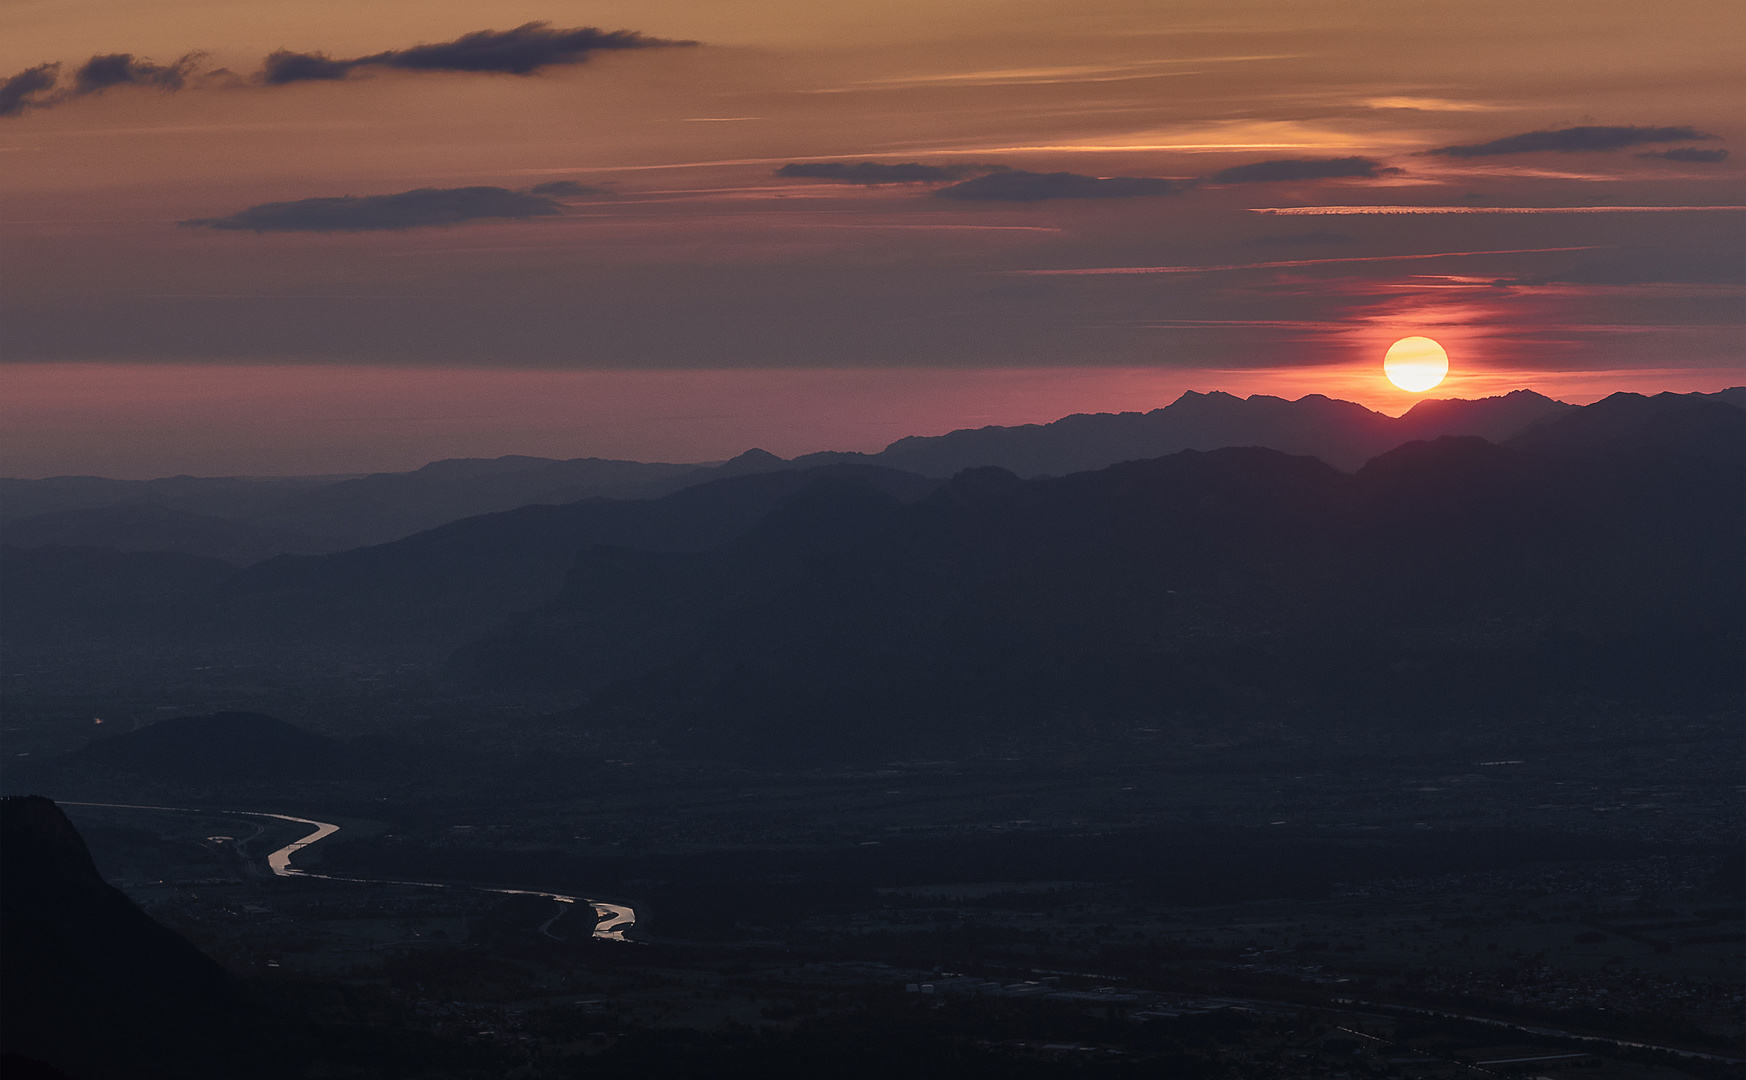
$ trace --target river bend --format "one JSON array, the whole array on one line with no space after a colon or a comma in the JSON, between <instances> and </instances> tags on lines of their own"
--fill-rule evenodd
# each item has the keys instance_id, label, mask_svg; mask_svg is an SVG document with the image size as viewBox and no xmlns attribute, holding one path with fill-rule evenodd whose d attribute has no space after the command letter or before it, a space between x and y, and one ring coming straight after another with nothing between
<instances>
[{"instance_id":1,"label":"river bend","mask_svg":"<svg viewBox=\"0 0 1746 1080\"><path fill-rule=\"evenodd\" d=\"M292 867L291 860L294 855L340 831L339 825L289 815L257 812L82 802L66 802L71 806L232 815L274 819L310 826L314 831L266 856L268 867L275 876L305 878L342 882L447 889L455 888L496 894L537 896L565 904L585 904L593 908L598 918L592 936L599 939L625 941L625 934L636 925L636 915L633 907L547 891L408 880L358 878L318 873ZM561 914L541 925L540 932L551 938L562 940L550 930Z\"/></svg>"}]
</instances>

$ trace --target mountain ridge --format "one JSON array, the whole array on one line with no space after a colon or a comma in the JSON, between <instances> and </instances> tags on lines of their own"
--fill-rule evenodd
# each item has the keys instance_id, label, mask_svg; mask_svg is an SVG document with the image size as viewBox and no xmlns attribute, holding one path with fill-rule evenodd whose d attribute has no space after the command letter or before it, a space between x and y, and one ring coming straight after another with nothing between
<instances>
[{"instance_id":1,"label":"mountain ridge","mask_svg":"<svg viewBox=\"0 0 1746 1080\"><path fill-rule=\"evenodd\" d=\"M754 528L712 552L635 552L613 562L580 560L555 599L509 630L455 654L461 672L498 684L566 686L590 696L574 722L619 727L714 752L889 754L925 742L1065 724L1151 722L1186 716L1415 715L1442 723L1465 709L1524 715L1567 697L1627 703L1737 693L1739 552L1746 540L1737 491L1746 480L1746 414L1727 404L1669 398L1618 401L1605 440L1569 415L1501 446L1471 435L1407 442L1348 475L1319 460L1256 447L1184 452L1061 477L1022 478L990 468L966 471L917 502L896 503L841 477L791 494Z\"/></svg>"},{"instance_id":2,"label":"mountain ridge","mask_svg":"<svg viewBox=\"0 0 1746 1080\"><path fill-rule=\"evenodd\" d=\"M878 465L942 479L966 468L998 465L1022 476L1063 475L1185 450L1254 445L1320 458L1348 471L1400 443L1449 434L1504 440L1535 424L1578 408L1523 389L1489 399L1424 399L1400 417L1390 417L1351 402L1315 394L1292 400L1266 395L1187 392L1169 405L1146 412L1073 414L1049 423L962 429L935 436L904 436L876 453L822 451L786 460L755 447L728 461L702 464L650 463L597 458L559 460L517 455L439 460L411 472L300 478L171 477L143 482L64 476L39 480L0 479L0 529L10 547L111 547L121 551L173 551L247 565L281 554L325 554L390 542L457 520L534 505L563 505L586 498L653 499L714 479L834 464ZM1710 395L1746 409L1746 387Z\"/></svg>"},{"instance_id":3,"label":"mountain ridge","mask_svg":"<svg viewBox=\"0 0 1746 1080\"><path fill-rule=\"evenodd\" d=\"M749 453L732 465L747 472L680 489L659 499L621 500L594 498L557 506L537 505L459 520L393 542L319 556L279 556L241 570L220 560L160 552L127 553L69 546L6 549L0 564L8 599L0 619L13 642L85 636L158 635L186 641L330 644L403 657L433 659L508 631L520 620L577 586L579 570L603 595L635 587L666 588L649 575L688 575L686 557L733 543L781 518L784 501L819 482L860 481L899 505L930 498L970 505L1000 500L1028 481L992 465L969 470L948 483L866 462L772 469L773 454ZM1600 405L1567 411L1506 441L1512 452L1550 460L1613 455L1626 472L1684 469L1679 460L1724 456L1746 411L1703 395L1619 395ZM1352 475L1304 454L1330 476L1362 475L1425 439L1399 445ZM739 595L747 580L720 584L723 597ZM601 658L625 654L617 641L600 649ZM621 621L625 628L647 622L633 611ZM759 573L788 574L777 559ZM1445 436L1487 446L1478 436ZM880 527L881 516L865 518L866 529ZM1215 411L1230 403L1211 399Z\"/></svg>"}]
</instances>

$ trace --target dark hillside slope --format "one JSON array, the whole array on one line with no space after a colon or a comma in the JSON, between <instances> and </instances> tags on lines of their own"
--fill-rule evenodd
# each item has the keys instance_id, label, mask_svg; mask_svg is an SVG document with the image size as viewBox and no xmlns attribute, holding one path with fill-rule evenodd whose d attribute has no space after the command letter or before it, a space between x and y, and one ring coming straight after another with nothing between
<instances>
[{"instance_id":1,"label":"dark hillside slope","mask_svg":"<svg viewBox=\"0 0 1746 1080\"><path fill-rule=\"evenodd\" d=\"M694 465L622 461L593 458L554 460L521 456L508 456L492 459L453 459L438 461L406 473L380 473L339 481L299 495L256 519L261 528L301 537L300 546L287 550L306 553L329 552L390 542L464 518L510 510L527 505L557 505L594 497L636 497L644 486L668 481L678 485L699 471Z\"/></svg>"},{"instance_id":2,"label":"dark hillside slope","mask_svg":"<svg viewBox=\"0 0 1746 1080\"><path fill-rule=\"evenodd\" d=\"M918 498L938 483L877 466L831 466L733 477L691 487L654 501L593 499L561 506L533 506L458 521L393 543L322 556L285 556L249 567L225 582L191 623L191 632L274 640L327 641L404 654L440 652L490 632L509 614L551 600L580 552L607 544L653 551L701 551L724 543L759 521L777 501L823 476L856 476L903 499Z\"/></svg>"},{"instance_id":3,"label":"dark hillside slope","mask_svg":"<svg viewBox=\"0 0 1746 1080\"><path fill-rule=\"evenodd\" d=\"M20 519L64 511L128 505L151 505L193 514L211 515L236 520L257 516L303 494L347 478L338 476L259 478L231 477L196 477L183 475L147 480L128 480L89 476L60 476L37 479L0 478L0 525L7 526Z\"/></svg>"},{"instance_id":4,"label":"dark hillside slope","mask_svg":"<svg viewBox=\"0 0 1746 1080\"><path fill-rule=\"evenodd\" d=\"M107 640L120 636L165 633L187 615L188 609L213 588L237 572L237 567L221 560L171 552L118 552L112 549L56 546L21 548L0 547L0 636L10 642Z\"/></svg>"},{"instance_id":5,"label":"dark hillside slope","mask_svg":"<svg viewBox=\"0 0 1746 1080\"><path fill-rule=\"evenodd\" d=\"M185 940L152 919L99 876L81 837L54 802L39 796L0 799L0 953L0 1045L6 1052L40 1060L86 1080L279 1075L273 1055L251 1037L259 1035L262 1017L248 1005L241 982Z\"/></svg>"},{"instance_id":6,"label":"dark hillside slope","mask_svg":"<svg viewBox=\"0 0 1746 1080\"><path fill-rule=\"evenodd\" d=\"M280 553L285 537L258 524L146 503L61 510L6 522L4 533L7 544L17 547L72 546L103 547L125 552L176 552L219 559L243 565Z\"/></svg>"},{"instance_id":7,"label":"dark hillside slope","mask_svg":"<svg viewBox=\"0 0 1746 1080\"><path fill-rule=\"evenodd\" d=\"M586 714L592 723L632 723L698 742L758 747L896 745L989 727L1321 714L1455 718L1472 709L1499 716L1582 698L1668 707L1736 693L1746 528L1746 413L1721 405L1708 434L1675 452L1641 435L1656 425L1641 424L1579 456L1542 454L1465 437L1407 444L1347 476L1316 460L1255 449L1180 454L1056 479L1022 480L994 469L965 472L924 500L906 505L848 481L816 484L783 500L757 528L713 552L631 552L579 563L557 598L506 634L461 653L456 665L489 680L601 688ZM1678 400L1651 406L1672 415Z\"/></svg>"},{"instance_id":8,"label":"dark hillside slope","mask_svg":"<svg viewBox=\"0 0 1746 1080\"><path fill-rule=\"evenodd\" d=\"M1714 457L1726 452L1742 419L1742 408L1724 393L1715 395L1662 393L1652 397L1631 393L1617 393L1581 409L1534 424L1507 441L1510 446L1523 450L1566 457L1645 455L1674 455L1700 459Z\"/></svg>"}]
</instances>

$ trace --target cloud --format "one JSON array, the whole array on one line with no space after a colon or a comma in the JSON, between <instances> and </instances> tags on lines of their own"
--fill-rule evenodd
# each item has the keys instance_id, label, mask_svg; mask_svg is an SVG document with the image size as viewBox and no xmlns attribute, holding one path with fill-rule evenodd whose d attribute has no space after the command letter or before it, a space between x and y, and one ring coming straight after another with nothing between
<instances>
[{"instance_id":1,"label":"cloud","mask_svg":"<svg viewBox=\"0 0 1746 1080\"><path fill-rule=\"evenodd\" d=\"M945 166L930 165L917 162L890 164L864 161L854 164L843 162L814 162L785 164L774 172L778 177L820 179L846 183L868 184L946 182L959 179L968 173L1003 168L998 166L961 165Z\"/></svg>"},{"instance_id":2,"label":"cloud","mask_svg":"<svg viewBox=\"0 0 1746 1080\"><path fill-rule=\"evenodd\" d=\"M375 67L408 70L494 73L529 75L545 67L581 64L594 52L696 45L692 42L653 38L634 31L607 31L593 27L555 29L547 22L530 22L506 31L487 30L466 34L450 42L414 46L351 59L334 59L322 53L301 53L280 49L267 57L257 80L267 85L344 79L355 69Z\"/></svg>"},{"instance_id":3,"label":"cloud","mask_svg":"<svg viewBox=\"0 0 1746 1080\"><path fill-rule=\"evenodd\" d=\"M1117 198L1176 194L1192 188L1196 181L1150 177L1096 177L1064 172L1043 174L1019 170L1003 170L937 190L934 194L941 197L967 201L1036 201L1052 199Z\"/></svg>"},{"instance_id":4,"label":"cloud","mask_svg":"<svg viewBox=\"0 0 1746 1080\"><path fill-rule=\"evenodd\" d=\"M1659 151L1651 151L1639 153L1635 157L1646 159L1660 159L1688 163L1718 163L1723 161L1730 155L1727 149L1706 149L1694 147L1682 147Z\"/></svg>"},{"instance_id":5,"label":"cloud","mask_svg":"<svg viewBox=\"0 0 1746 1080\"><path fill-rule=\"evenodd\" d=\"M1307 259L1235 264L1122 267L1016 270L1005 273L1026 276L1090 276L1180 274L1199 274L1213 272L1306 267L1321 265L1426 260L1459 257L1587 251L1603 250L1607 245L1575 246L1461 251Z\"/></svg>"},{"instance_id":6,"label":"cloud","mask_svg":"<svg viewBox=\"0 0 1746 1080\"><path fill-rule=\"evenodd\" d=\"M161 65L123 53L94 55L74 72L70 85L58 89L61 64L45 63L24 70L0 84L0 116L16 115L30 108L47 108L75 98L96 94L117 86L145 86L171 91L180 90L205 54L194 52L185 55L169 65Z\"/></svg>"},{"instance_id":7,"label":"cloud","mask_svg":"<svg viewBox=\"0 0 1746 1080\"><path fill-rule=\"evenodd\" d=\"M71 94L77 96L100 92L111 87L125 85L148 86L174 91L182 88L187 77L205 54L194 52L185 55L170 65L161 66L126 53L95 55L75 72Z\"/></svg>"},{"instance_id":8,"label":"cloud","mask_svg":"<svg viewBox=\"0 0 1746 1080\"><path fill-rule=\"evenodd\" d=\"M1374 160L1362 157L1346 157L1331 159L1278 159L1231 167L1214 174L1210 179L1212 183L1231 184L1311 180L1348 177L1369 178L1402 173L1401 169L1383 166Z\"/></svg>"},{"instance_id":9,"label":"cloud","mask_svg":"<svg viewBox=\"0 0 1746 1080\"><path fill-rule=\"evenodd\" d=\"M1535 131L1506 137L1479 144L1446 146L1425 151L1426 154L1462 158L1537 152L1574 152L1603 151L1663 142L1713 140L1720 137L1685 126L1661 127L1605 126L1581 126L1566 129Z\"/></svg>"},{"instance_id":10,"label":"cloud","mask_svg":"<svg viewBox=\"0 0 1746 1080\"><path fill-rule=\"evenodd\" d=\"M339 80L347 77L358 62L350 60L335 60L321 53L299 53L281 49L267 55L256 80L267 85L279 85L307 81Z\"/></svg>"},{"instance_id":11,"label":"cloud","mask_svg":"<svg viewBox=\"0 0 1746 1080\"><path fill-rule=\"evenodd\" d=\"M251 81L266 86L345 79L355 70L369 68L434 71L532 74L545 67L581 64L594 52L694 45L698 42L661 39L626 30L608 31L592 27L554 29L548 22L530 22L507 31L477 31L448 42L421 45L349 59L336 59L319 52L297 52L281 49L269 54ZM165 66L124 53L94 55L77 69L69 86L58 89L61 64L45 63L21 71L0 84L0 116L13 116L32 108L45 108L117 86L145 86L171 91L182 89L205 55L194 51ZM221 69L207 75L229 74Z\"/></svg>"},{"instance_id":12,"label":"cloud","mask_svg":"<svg viewBox=\"0 0 1746 1080\"><path fill-rule=\"evenodd\" d=\"M341 232L398 230L494 218L522 218L559 215L563 208L545 195L484 186L445 189L427 188L387 195L327 197L256 205L223 217L182 221L183 226L262 232Z\"/></svg>"},{"instance_id":13,"label":"cloud","mask_svg":"<svg viewBox=\"0 0 1746 1080\"><path fill-rule=\"evenodd\" d=\"M551 197L600 195L612 194L604 189L587 186L573 180L558 180L537 184L527 190L531 195Z\"/></svg>"},{"instance_id":14,"label":"cloud","mask_svg":"<svg viewBox=\"0 0 1746 1080\"><path fill-rule=\"evenodd\" d=\"M44 63L21 71L0 84L0 116L16 115L27 108L47 104L36 96L53 89L58 79L60 65L56 63Z\"/></svg>"},{"instance_id":15,"label":"cloud","mask_svg":"<svg viewBox=\"0 0 1746 1080\"><path fill-rule=\"evenodd\" d=\"M1248 212L1285 216L1410 215L1444 215L1467 214L1508 215L1575 214L1742 212L1746 206L1732 205L1590 206L1535 207L1477 206L1415 206L1383 205L1347 206L1272 207L1251 207Z\"/></svg>"}]
</instances>

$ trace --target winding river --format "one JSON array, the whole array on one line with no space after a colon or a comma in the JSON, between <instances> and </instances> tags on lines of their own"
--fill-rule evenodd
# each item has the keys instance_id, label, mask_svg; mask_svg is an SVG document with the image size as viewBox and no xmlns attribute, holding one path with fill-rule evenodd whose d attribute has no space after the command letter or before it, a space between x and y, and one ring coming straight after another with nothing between
<instances>
[{"instance_id":1,"label":"winding river","mask_svg":"<svg viewBox=\"0 0 1746 1080\"><path fill-rule=\"evenodd\" d=\"M267 866L275 876L316 879L341 882L443 889L459 889L496 894L538 896L564 904L583 904L591 906L598 918L591 936L605 940L626 941L625 934L636 925L636 914L632 907L546 891L407 880L358 878L318 873L295 868L291 864L292 857L302 850L335 834L341 829L339 825L288 815L257 812L82 802L68 802L63 805L267 818L310 826L314 831L267 855ZM563 940L550 929L563 916L562 911L539 927L541 933L556 940Z\"/></svg>"}]
</instances>

